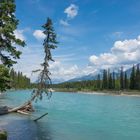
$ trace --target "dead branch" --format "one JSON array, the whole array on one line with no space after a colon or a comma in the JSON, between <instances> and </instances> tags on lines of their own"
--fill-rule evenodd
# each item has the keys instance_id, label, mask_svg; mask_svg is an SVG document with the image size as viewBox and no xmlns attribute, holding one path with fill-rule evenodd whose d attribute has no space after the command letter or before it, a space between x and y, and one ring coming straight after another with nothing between
<instances>
[{"instance_id":1,"label":"dead branch","mask_svg":"<svg viewBox=\"0 0 140 140\"><path fill-rule=\"evenodd\" d=\"M46 113L36 119L34 120L35 122L47 115L49 113Z\"/></svg>"}]
</instances>

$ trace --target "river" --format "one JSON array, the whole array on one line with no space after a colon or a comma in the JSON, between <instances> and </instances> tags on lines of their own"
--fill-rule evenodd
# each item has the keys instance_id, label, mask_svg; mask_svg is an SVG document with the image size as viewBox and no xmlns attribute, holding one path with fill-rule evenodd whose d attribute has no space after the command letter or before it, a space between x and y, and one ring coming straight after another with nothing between
<instances>
[{"instance_id":1,"label":"river","mask_svg":"<svg viewBox=\"0 0 140 140\"><path fill-rule=\"evenodd\" d=\"M41 102L34 103L34 108L35 106L36 111L29 116L22 115L13 113L8 115L0 116L0 128L8 130L8 140L133 140L140 140L140 97L119 96L115 96L107 95L108 96L99 95L71 93L66 93L54 92L50 100L45 97ZM13 107L21 104L29 98L31 91L29 90L20 90L18 91L10 91L3 95L0 95L0 105L9 105ZM50 113L36 123L32 120L46 112Z\"/></svg>"}]
</instances>

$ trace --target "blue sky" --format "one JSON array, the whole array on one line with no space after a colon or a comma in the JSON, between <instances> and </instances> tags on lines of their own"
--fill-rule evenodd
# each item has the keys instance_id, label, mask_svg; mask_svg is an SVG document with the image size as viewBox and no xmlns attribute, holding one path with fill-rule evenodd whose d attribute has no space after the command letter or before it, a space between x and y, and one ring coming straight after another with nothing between
<instances>
[{"instance_id":1,"label":"blue sky","mask_svg":"<svg viewBox=\"0 0 140 140\"><path fill-rule=\"evenodd\" d=\"M53 53L54 58L56 63L50 63L50 69L52 73L52 78L57 79L63 79L67 80L75 77L91 73L97 73L99 69L108 68L118 67L122 65L126 65L126 68L133 64L140 61L139 55L140 49L140 8L140 1L136 0L79 0L21 0L16 0L16 4L17 8L16 13L17 18L20 20L18 28L15 33L20 38L25 40L27 45L24 49L20 49L24 52L23 53L17 65L15 65L15 69L19 70L31 77L31 71L41 66L39 65L43 59L43 45L42 47L43 39L42 29L41 27L46 21L47 17L50 17L53 21L54 25L58 38L59 44L57 49ZM32 76L33 81L36 76Z\"/></svg>"}]
</instances>

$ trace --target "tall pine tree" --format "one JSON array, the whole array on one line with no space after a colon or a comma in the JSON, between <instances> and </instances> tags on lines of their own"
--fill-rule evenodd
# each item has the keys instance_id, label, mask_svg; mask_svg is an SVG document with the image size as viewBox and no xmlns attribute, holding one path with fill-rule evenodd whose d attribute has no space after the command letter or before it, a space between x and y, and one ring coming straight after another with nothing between
<instances>
[{"instance_id":1,"label":"tall pine tree","mask_svg":"<svg viewBox=\"0 0 140 140\"><path fill-rule=\"evenodd\" d=\"M128 80L127 73L125 71L124 82L124 89L128 89L129 88L128 83L129 85Z\"/></svg>"},{"instance_id":2,"label":"tall pine tree","mask_svg":"<svg viewBox=\"0 0 140 140\"><path fill-rule=\"evenodd\" d=\"M112 87L114 90L116 86L115 85L115 72L113 70L112 82Z\"/></svg>"},{"instance_id":3,"label":"tall pine tree","mask_svg":"<svg viewBox=\"0 0 140 140\"><path fill-rule=\"evenodd\" d=\"M123 90L124 88L124 76L123 67L121 67L120 74L120 89Z\"/></svg>"},{"instance_id":4,"label":"tall pine tree","mask_svg":"<svg viewBox=\"0 0 140 140\"><path fill-rule=\"evenodd\" d=\"M100 89L101 87L101 81L100 74L98 74L97 79L97 89Z\"/></svg>"},{"instance_id":5,"label":"tall pine tree","mask_svg":"<svg viewBox=\"0 0 140 140\"><path fill-rule=\"evenodd\" d=\"M109 89L113 89L113 83L112 74L110 72L109 74L108 87Z\"/></svg>"},{"instance_id":6,"label":"tall pine tree","mask_svg":"<svg viewBox=\"0 0 140 140\"><path fill-rule=\"evenodd\" d=\"M58 42L56 40L56 34L54 30L52 20L49 18L48 18L46 23L42 26L44 30L44 32L43 32L45 35L46 36L43 44L44 48L45 55L44 62L40 65L42 65L42 69L40 74L38 82L39 84L38 83L38 87L37 89L33 91L33 95L31 101L32 101L39 98L41 100L43 96L43 93L47 94L48 96L50 92L51 93L51 91L49 91L49 89L52 83L51 84L51 80L50 76L51 74L49 70L49 63L50 61L54 61L52 57L51 51L55 49L56 47L57 49L57 44Z\"/></svg>"},{"instance_id":7,"label":"tall pine tree","mask_svg":"<svg viewBox=\"0 0 140 140\"><path fill-rule=\"evenodd\" d=\"M136 85L136 75L135 66L133 64L132 71L130 77L130 89L135 89Z\"/></svg>"},{"instance_id":8,"label":"tall pine tree","mask_svg":"<svg viewBox=\"0 0 140 140\"><path fill-rule=\"evenodd\" d=\"M103 70L103 76L102 87L103 89L107 89L108 87L108 77L107 70Z\"/></svg>"},{"instance_id":9,"label":"tall pine tree","mask_svg":"<svg viewBox=\"0 0 140 140\"><path fill-rule=\"evenodd\" d=\"M135 88L139 90L140 88L140 65L138 64L137 63L136 76L136 87Z\"/></svg>"}]
</instances>

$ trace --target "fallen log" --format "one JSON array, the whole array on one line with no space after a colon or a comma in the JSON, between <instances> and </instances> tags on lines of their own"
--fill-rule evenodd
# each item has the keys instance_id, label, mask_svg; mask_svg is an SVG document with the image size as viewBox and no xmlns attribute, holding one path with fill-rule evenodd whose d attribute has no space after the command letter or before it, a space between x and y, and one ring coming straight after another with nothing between
<instances>
[{"instance_id":1,"label":"fallen log","mask_svg":"<svg viewBox=\"0 0 140 140\"><path fill-rule=\"evenodd\" d=\"M6 106L1 106L0 109L0 115L2 115L14 112L20 113L26 115L30 114L29 113L34 111L33 107L32 106L31 102L27 101L29 102L27 102L20 106L14 108L10 108Z\"/></svg>"},{"instance_id":2,"label":"fallen log","mask_svg":"<svg viewBox=\"0 0 140 140\"><path fill-rule=\"evenodd\" d=\"M32 106L32 101L34 101L34 100L39 94L39 92L35 92L37 93L33 95L35 96L32 96L32 98L23 104L19 106L14 108L10 108L6 106L4 106L0 107L0 115L4 115L10 113L15 112L23 114L29 114L29 113L34 111L33 107Z\"/></svg>"}]
</instances>

